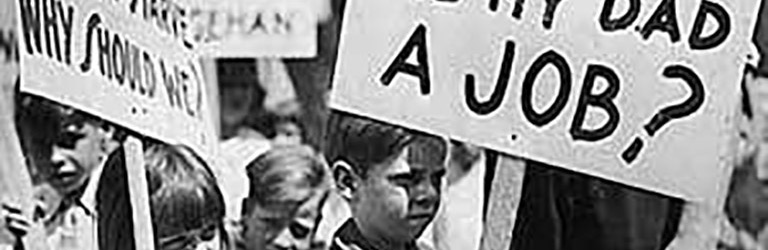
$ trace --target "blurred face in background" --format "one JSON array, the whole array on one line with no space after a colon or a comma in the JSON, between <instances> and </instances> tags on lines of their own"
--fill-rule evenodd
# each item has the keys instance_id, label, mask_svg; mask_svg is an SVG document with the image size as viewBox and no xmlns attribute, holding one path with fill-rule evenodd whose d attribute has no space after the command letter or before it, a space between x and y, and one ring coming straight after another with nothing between
<instances>
[{"instance_id":1,"label":"blurred face in background","mask_svg":"<svg viewBox=\"0 0 768 250\"><path fill-rule=\"evenodd\" d=\"M279 122L275 124L275 130L276 134L273 140L275 143L282 144L297 144L295 145L301 144L302 140L302 131L300 127L297 123L290 121L282 121L284 122Z\"/></svg>"},{"instance_id":2,"label":"blurred face in background","mask_svg":"<svg viewBox=\"0 0 768 250\"><path fill-rule=\"evenodd\" d=\"M320 216L320 209L324 196L319 193L309 195L306 200L298 204L280 204L256 205L251 211L248 216L244 217L243 222L245 230L243 236L247 250L278 250L282 249L299 250L303 250L310 249Z\"/></svg>"},{"instance_id":3,"label":"blurred face in background","mask_svg":"<svg viewBox=\"0 0 768 250\"><path fill-rule=\"evenodd\" d=\"M256 103L255 82L239 81L235 81L222 84L220 89L221 117L222 125L232 127L241 125L244 121L251 110L249 109Z\"/></svg>"},{"instance_id":4,"label":"blurred face in background","mask_svg":"<svg viewBox=\"0 0 768 250\"><path fill-rule=\"evenodd\" d=\"M321 208L330 190L330 175L324 162L309 147L297 145L277 145L251 163L246 169L251 183L249 195L244 201L242 214L243 236L244 244L247 250L277 250L281 249L300 250L311 249L315 233L321 217Z\"/></svg>"}]
</instances>

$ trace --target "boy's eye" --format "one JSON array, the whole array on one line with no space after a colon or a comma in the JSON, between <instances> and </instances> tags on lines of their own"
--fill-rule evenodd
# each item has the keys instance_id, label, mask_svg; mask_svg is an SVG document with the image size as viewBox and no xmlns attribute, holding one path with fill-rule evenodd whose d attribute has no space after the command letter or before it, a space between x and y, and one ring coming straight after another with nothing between
<instances>
[{"instance_id":1,"label":"boy's eye","mask_svg":"<svg viewBox=\"0 0 768 250\"><path fill-rule=\"evenodd\" d=\"M56 145L65 148L70 149L74 149L77 142L87 136L83 133L72 131L63 131L61 132L60 132L56 141Z\"/></svg>"},{"instance_id":2,"label":"boy's eye","mask_svg":"<svg viewBox=\"0 0 768 250\"><path fill-rule=\"evenodd\" d=\"M289 227L289 229L292 235L297 239L303 239L310 235L310 229L307 227L298 223L293 222Z\"/></svg>"},{"instance_id":3,"label":"boy's eye","mask_svg":"<svg viewBox=\"0 0 768 250\"><path fill-rule=\"evenodd\" d=\"M410 186L411 182L410 180L406 179L393 179L392 181L395 185L400 186Z\"/></svg>"},{"instance_id":4,"label":"boy's eye","mask_svg":"<svg viewBox=\"0 0 768 250\"><path fill-rule=\"evenodd\" d=\"M446 172L445 170L441 170L436 172L435 172L430 175L430 181L433 186L438 186L438 187L442 185L442 181L444 176L445 176Z\"/></svg>"},{"instance_id":5,"label":"boy's eye","mask_svg":"<svg viewBox=\"0 0 768 250\"><path fill-rule=\"evenodd\" d=\"M411 186L416 180L415 176L414 176L410 174L398 174L388 178L392 183L398 186L406 186L404 187Z\"/></svg>"}]
</instances>

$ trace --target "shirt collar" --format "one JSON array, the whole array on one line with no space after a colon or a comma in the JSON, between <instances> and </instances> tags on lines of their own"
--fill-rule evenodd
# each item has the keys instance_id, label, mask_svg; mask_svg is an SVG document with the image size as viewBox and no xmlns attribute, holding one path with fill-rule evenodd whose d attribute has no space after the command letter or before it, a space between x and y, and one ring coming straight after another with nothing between
<instances>
[{"instance_id":1,"label":"shirt collar","mask_svg":"<svg viewBox=\"0 0 768 250\"><path fill-rule=\"evenodd\" d=\"M98 188L99 184L106 160L100 163L93 171L90 178L87 182L85 189L80 197L76 200L74 205L81 207L85 211L88 216L97 217L96 202L96 192Z\"/></svg>"},{"instance_id":2,"label":"shirt collar","mask_svg":"<svg viewBox=\"0 0 768 250\"><path fill-rule=\"evenodd\" d=\"M366 238L362 234L353 219L348 219L340 228L336 233L334 238L336 238L345 244L349 245L353 245L357 246L360 250L380 250L371 244L370 244ZM415 242L410 242L406 247L406 249L411 250L419 250Z\"/></svg>"}]
</instances>

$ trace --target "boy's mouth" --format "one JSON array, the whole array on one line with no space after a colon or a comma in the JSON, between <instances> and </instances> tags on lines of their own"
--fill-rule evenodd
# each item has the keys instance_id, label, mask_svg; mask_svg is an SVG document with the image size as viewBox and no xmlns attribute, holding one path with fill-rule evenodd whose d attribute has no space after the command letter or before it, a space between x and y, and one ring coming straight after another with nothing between
<instances>
[{"instance_id":1,"label":"boy's mouth","mask_svg":"<svg viewBox=\"0 0 768 250\"><path fill-rule=\"evenodd\" d=\"M57 174L56 173L56 178L64 180L73 179L77 177L78 175L78 173L73 171L72 172L68 171L69 172L61 172Z\"/></svg>"},{"instance_id":2,"label":"boy's mouth","mask_svg":"<svg viewBox=\"0 0 768 250\"><path fill-rule=\"evenodd\" d=\"M416 214L412 214L407 216L407 219L413 222L418 222L419 224L423 223L428 222L434 217L434 214L432 213L420 213Z\"/></svg>"},{"instance_id":3,"label":"boy's mouth","mask_svg":"<svg viewBox=\"0 0 768 250\"><path fill-rule=\"evenodd\" d=\"M69 165L64 165L59 168L56 172L53 177L54 177L55 181L61 184L71 184L77 181L81 175L81 171L78 170L77 167Z\"/></svg>"},{"instance_id":4,"label":"boy's mouth","mask_svg":"<svg viewBox=\"0 0 768 250\"><path fill-rule=\"evenodd\" d=\"M55 175L55 182L59 184L56 186L64 187L74 185L78 182L79 178L79 175L75 173L64 173L60 174Z\"/></svg>"}]
</instances>

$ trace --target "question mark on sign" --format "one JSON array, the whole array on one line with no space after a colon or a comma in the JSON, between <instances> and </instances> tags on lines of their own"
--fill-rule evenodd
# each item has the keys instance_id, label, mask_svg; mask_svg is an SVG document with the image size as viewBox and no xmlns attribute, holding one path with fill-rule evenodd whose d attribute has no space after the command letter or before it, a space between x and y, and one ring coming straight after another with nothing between
<instances>
[{"instance_id":1,"label":"question mark on sign","mask_svg":"<svg viewBox=\"0 0 768 250\"><path fill-rule=\"evenodd\" d=\"M694 71L682 65L674 65L664 68L663 75L668 78L682 78L691 91L690 95L684 102L663 108L653 116L649 122L643 128L649 136L653 137L660 129L674 120L686 117L696 112L703 104L705 97L705 91L702 82ZM624 161L628 164L632 163L638 156L644 145L643 140L637 135L632 142L623 152L621 156Z\"/></svg>"}]
</instances>

